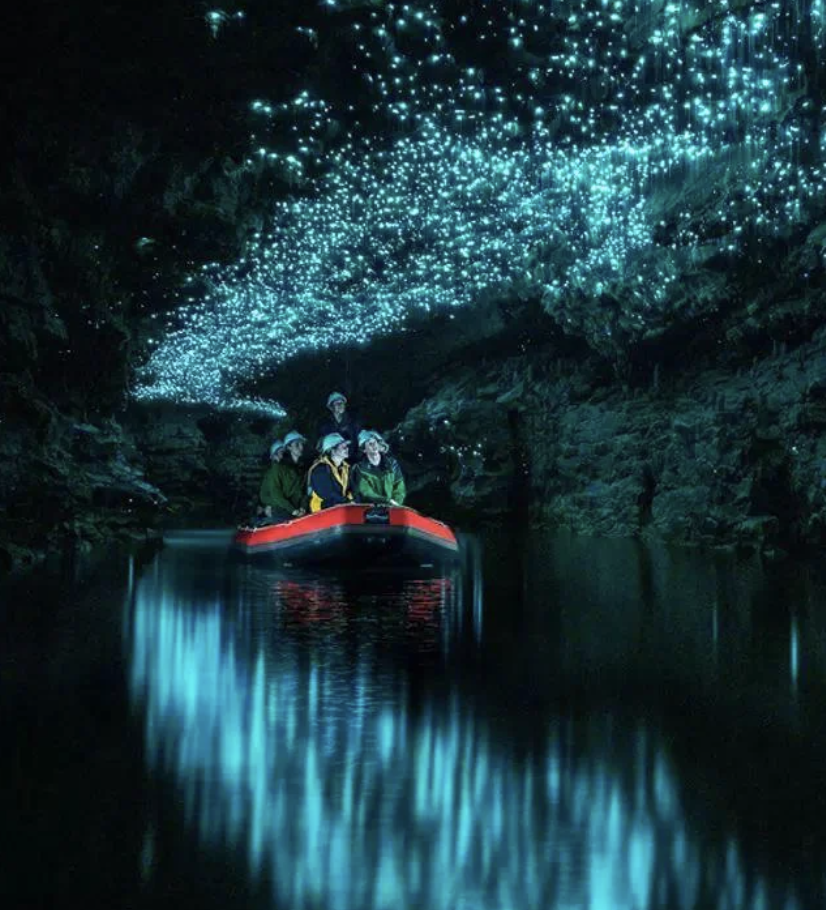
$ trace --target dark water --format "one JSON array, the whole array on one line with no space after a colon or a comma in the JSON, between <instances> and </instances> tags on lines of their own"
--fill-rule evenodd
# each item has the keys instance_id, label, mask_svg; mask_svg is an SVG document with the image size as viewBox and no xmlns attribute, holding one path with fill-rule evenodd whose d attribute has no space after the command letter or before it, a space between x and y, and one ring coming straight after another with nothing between
<instances>
[{"instance_id":1,"label":"dark water","mask_svg":"<svg viewBox=\"0 0 826 910\"><path fill-rule=\"evenodd\" d=\"M222 537L183 535L144 566L114 558L90 580L24 585L3 591L0 704L3 719L0 905L388 910L584 910L826 907L826 586L815 565L778 566L633 544L504 534L467 542L464 567L438 577L369 578L303 575L228 562Z\"/></svg>"}]
</instances>

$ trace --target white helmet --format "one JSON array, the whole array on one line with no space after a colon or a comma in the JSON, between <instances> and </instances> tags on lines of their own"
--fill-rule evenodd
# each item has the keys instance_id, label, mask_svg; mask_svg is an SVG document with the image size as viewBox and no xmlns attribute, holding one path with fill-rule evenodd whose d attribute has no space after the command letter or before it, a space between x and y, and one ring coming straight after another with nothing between
<instances>
[{"instance_id":1,"label":"white helmet","mask_svg":"<svg viewBox=\"0 0 826 910\"><path fill-rule=\"evenodd\" d=\"M326 454L339 444L349 442L340 433L329 433L321 440L319 448L322 454Z\"/></svg>"},{"instance_id":2,"label":"white helmet","mask_svg":"<svg viewBox=\"0 0 826 910\"><path fill-rule=\"evenodd\" d=\"M288 433L283 440L283 444L285 447L289 446L292 442L297 441L306 441L306 437L294 430Z\"/></svg>"},{"instance_id":3,"label":"white helmet","mask_svg":"<svg viewBox=\"0 0 826 910\"><path fill-rule=\"evenodd\" d=\"M337 401L343 401L346 405L347 399L345 395L339 392L332 392L328 397L326 406L328 408L332 408L332 405Z\"/></svg>"},{"instance_id":4,"label":"white helmet","mask_svg":"<svg viewBox=\"0 0 826 910\"><path fill-rule=\"evenodd\" d=\"M358 438L358 445L360 449L371 439L375 439L381 446L382 444L386 445L381 435L376 430L360 430Z\"/></svg>"}]
</instances>

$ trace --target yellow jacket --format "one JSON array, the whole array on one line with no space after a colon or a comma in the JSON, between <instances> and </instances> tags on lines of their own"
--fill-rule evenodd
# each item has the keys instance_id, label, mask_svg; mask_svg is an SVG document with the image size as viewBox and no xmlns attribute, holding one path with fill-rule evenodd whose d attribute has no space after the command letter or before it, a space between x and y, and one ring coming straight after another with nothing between
<instances>
[{"instance_id":1,"label":"yellow jacket","mask_svg":"<svg viewBox=\"0 0 826 910\"><path fill-rule=\"evenodd\" d=\"M316 512L334 505L342 504L352 501L353 497L350 488L350 465L345 461L337 468L328 456L322 456L313 463L308 473L308 491L310 512Z\"/></svg>"}]
</instances>

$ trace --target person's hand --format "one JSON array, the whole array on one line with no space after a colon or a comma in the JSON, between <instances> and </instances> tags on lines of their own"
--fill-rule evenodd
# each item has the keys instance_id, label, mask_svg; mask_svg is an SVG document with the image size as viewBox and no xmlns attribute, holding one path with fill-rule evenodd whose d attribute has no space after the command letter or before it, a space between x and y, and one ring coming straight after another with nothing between
<instances>
[{"instance_id":1,"label":"person's hand","mask_svg":"<svg viewBox=\"0 0 826 910\"><path fill-rule=\"evenodd\" d=\"M399 503L393 499L391 499L393 498L389 499L389 504L392 506L399 506Z\"/></svg>"},{"instance_id":2,"label":"person's hand","mask_svg":"<svg viewBox=\"0 0 826 910\"><path fill-rule=\"evenodd\" d=\"M267 518L272 516L272 510L271 506L266 506L264 509L264 514Z\"/></svg>"},{"instance_id":3,"label":"person's hand","mask_svg":"<svg viewBox=\"0 0 826 910\"><path fill-rule=\"evenodd\" d=\"M293 510L292 515L294 517L300 517L306 514L304 509L295 509L297 510Z\"/></svg>"}]
</instances>

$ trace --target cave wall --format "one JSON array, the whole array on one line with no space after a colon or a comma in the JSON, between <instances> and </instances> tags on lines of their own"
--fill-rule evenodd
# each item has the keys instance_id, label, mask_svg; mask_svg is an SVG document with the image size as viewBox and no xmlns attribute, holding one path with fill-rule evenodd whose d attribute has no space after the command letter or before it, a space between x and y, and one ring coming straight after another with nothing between
<instances>
[{"instance_id":1,"label":"cave wall","mask_svg":"<svg viewBox=\"0 0 826 910\"><path fill-rule=\"evenodd\" d=\"M818 327L808 340L792 347L776 342L764 356L708 361L688 369L682 364L655 363L644 377L617 379L599 358L563 358L551 347L527 350L486 365L460 368L406 415L393 434L398 448L407 451L415 488L438 487L464 510L500 517L513 515L591 536L651 536L683 544L738 545L759 550L789 550L822 547L826 531L826 329Z\"/></svg>"},{"instance_id":2,"label":"cave wall","mask_svg":"<svg viewBox=\"0 0 826 910\"><path fill-rule=\"evenodd\" d=\"M184 4L73 3L35 0L10 14L0 35L0 56L9 63L0 82L0 274L0 570L35 561L48 552L143 535L144 529L195 503L211 458L198 459L199 416L149 410L142 418L130 410L133 374L195 262L238 255L250 233L260 226L271 199L289 188L276 174L262 175L241 167L248 140L239 130L239 99L249 93L249 79L266 77L287 92L294 88L285 49L290 30L274 29L270 57L250 58L243 42L224 42L217 49L199 11ZM166 449L184 425L188 458L177 458L181 477L172 483L167 468L156 471L151 453ZM233 484L219 485L236 466L229 457L226 466L214 470L221 508L237 496ZM301 12L286 2L272 4L269 13L284 25ZM153 472L170 489L169 496L148 478ZM208 48L212 62L205 66L202 56Z\"/></svg>"}]
</instances>

